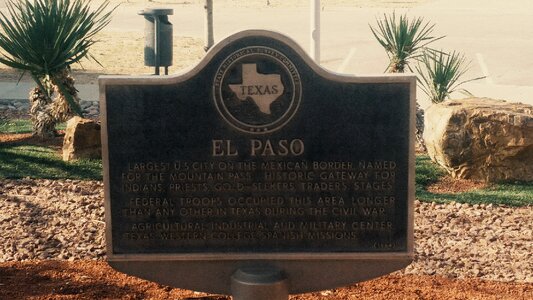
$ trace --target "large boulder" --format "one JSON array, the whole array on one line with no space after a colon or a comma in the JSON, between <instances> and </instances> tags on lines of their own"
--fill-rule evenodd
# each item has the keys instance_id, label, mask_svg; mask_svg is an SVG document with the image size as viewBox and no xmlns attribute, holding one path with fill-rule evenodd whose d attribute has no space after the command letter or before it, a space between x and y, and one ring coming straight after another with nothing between
<instances>
[{"instance_id":1,"label":"large boulder","mask_svg":"<svg viewBox=\"0 0 533 300\"><path fill-rule=\"evenodd\" d=\"M67 122L67 126L63 144L63 161L69 161L79 159L92 159L101 158L101 135L100 137L101 126L93 120L88 119L84 119L80 117L73 117Z\"/></svg>"},{"instance_id":2,"label":"large boulder","mask_svg":"<svg viewBox=\"0 0 533 300\"><path fill-rule=\"evenodd\" d=\"M430 106L425 112L425 119L424 138L429 156L448 171L453 177L491 182L511 180L533 181L533 106L519 103L512 103L484 98L469 98L471 99L452 100Z\"/></svg>"}]
</instances>

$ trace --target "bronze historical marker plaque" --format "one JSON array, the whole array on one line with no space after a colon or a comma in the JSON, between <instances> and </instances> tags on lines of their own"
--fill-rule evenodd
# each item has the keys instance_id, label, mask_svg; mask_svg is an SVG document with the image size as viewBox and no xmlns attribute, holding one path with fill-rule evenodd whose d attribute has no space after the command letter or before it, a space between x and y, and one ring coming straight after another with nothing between
<instances>
[{"instance_id":1,"label":"bronze historical marker plaque","mask_svg":"<svg viewBox=\"0 0 533 300\"><path fill-rule=\"evenodd\" d=\"M104 77L100 79L105 173L108 255L111 266L128 273L182 287L216 292L227 293L227 277L240 266L274 265L288 274L292 292L315 290L378 276L407 265L412 257L412 207L414 182L413 119L415 76L384 76L352 77L330 74L314 64L297 45L282 35L261 31L248 31L229 37L211 50L197 67L186 74L166 77ZM306 275L318 271L323 275L332 272L333 276L311 284Z\"/></svg>"}]
</instances>

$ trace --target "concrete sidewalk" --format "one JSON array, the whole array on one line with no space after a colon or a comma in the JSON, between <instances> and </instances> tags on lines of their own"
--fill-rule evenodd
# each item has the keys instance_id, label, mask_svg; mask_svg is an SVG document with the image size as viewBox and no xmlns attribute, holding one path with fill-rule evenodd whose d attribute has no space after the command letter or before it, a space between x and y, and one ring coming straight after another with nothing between
<instances>
[{"instance_id":1,"label":"concrete sidewalk","mask_svg":"<svg viewBox=\"0 0 533 300\"><path fill-rule=\"evenodd\" d=\"M19 82L18 84L15 82L0 82L0 100L17 100L28 99L28 95L31 89L33 89L36 85L32 82ZM76 84L76 88L78 89L80 98L86 101L98 101L99 97L99 90L98 85L94 84Z\"/></svg>"}]
</instances>

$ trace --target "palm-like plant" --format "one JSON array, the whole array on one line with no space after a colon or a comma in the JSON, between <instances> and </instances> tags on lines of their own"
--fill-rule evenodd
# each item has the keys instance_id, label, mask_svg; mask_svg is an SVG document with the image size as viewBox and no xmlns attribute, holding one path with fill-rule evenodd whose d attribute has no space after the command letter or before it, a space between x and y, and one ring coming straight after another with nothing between
<instances>
[{"instance_id":1,"label":"palm-like plant","mask_svg":"<svg viewBox=\"0 0 533 300\"><path fill-rule=\"evenodd\" d=\"M92 11L87 0L8 0L7 5L9 17L0 11L0 50L0 62L6 65L29 73L38 86L30 92L29 100L31 105L30 114L33 122L34 134L44 137L54 134L55 125L66 120L74 114L82 115L77 93L71 73L70 66L85 57L93 58L87 50L96 42L94 36L110 22L112 10L107 10L109 3L106 1Z\"/></svg>"},{"instance_id":2,"label":"palm-like plant","mask_svg":"<svg viewBox=\"0 0 533 300\"><path fill-rule=\"evenodd\" d=\"M415 67L419 75L420 88L428 96L433 103L439 103L450 97L453 92L461 92L469 96L473 95L465 89L459 87L463 84L484 78L480 77L461 81L461 77L469 70L470 62L467 62L464 55L455 51L448 53L441 51L431 51L429 50L424 52L420 59L420 63Z\"/></svg>"},{"instance_id":3,"label":"palm-like plant","mask_svg":"<svg viewBox=\"0 0 533 300\"><path fill-rule=\"evenodd\" d=\"M406 65L409 69L409 61L418 58L422 52L421 50L429 44L444 37L445 36L436 37L431 35L435 25L424 21L422 17L411 20L405 15L400 16L398 20L395 13L392 14L388 16L385 14L383 20L377 20L377 28L370 26L371 31L380 44L384 47L390 62L387 68L386 72L393 73L404 73Z\"/></svg>"}]
</instances>

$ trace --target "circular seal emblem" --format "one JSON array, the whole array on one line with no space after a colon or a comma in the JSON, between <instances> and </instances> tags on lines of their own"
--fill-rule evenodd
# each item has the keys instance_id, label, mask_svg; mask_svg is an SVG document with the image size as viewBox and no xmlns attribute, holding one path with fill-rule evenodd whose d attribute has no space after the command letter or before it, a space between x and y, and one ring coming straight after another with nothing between
<instances>
[{"instance_id":1,"label":"circular seal emblem","mask_svg":"<svg viewBox=\"0 0 533 300\"><path fill-rule=\"evenodd\" d=\"M216 73L213 86L214 101L217 109L223 119L233 127L243 132L255 134L271 133L281 128L291 120L299 108L302 92L300 75L294 64L282 53L272 48L261 46L251 46L236 51L224 59Z\"/></svg>"}]
</instances>

